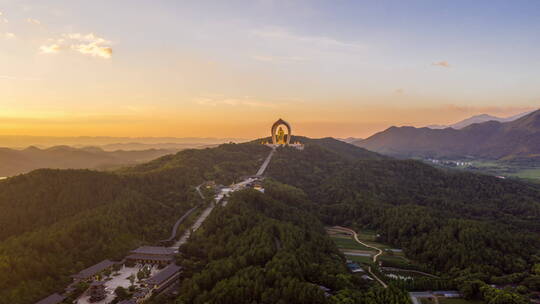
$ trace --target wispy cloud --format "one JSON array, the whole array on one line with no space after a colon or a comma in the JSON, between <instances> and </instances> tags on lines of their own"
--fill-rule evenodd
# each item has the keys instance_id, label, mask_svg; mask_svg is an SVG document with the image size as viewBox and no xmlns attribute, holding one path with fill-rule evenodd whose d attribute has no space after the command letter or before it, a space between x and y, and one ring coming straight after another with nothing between
<instances>
[{"instance_id":1,"label":"wispy cloud","mask_svg":"<svg viewBox=\"0 0 540 304\"><path fill-rule=\"evenodd\" d=\"M403 88L399 88L394 90L394 94L398 95L402 95L406 92L405 91Z\"/></svg>"},{"instance_id":2,"label":"wispy cloud","mask_svg":"<svg viewBox=\"0 0 540 304\"><path fill-rule=\"evenodd\" d=\"M40 47L40 52L43 54L52 54L57 53L61 50L61 46L57 44L53 44L49 45L44 45Z\"/></svg>"},{"instance_id":3,"label":"wispy cloud","mask_svg":"<svg viewBox=\"0 0 540 304\"><path fill-rule=\"evenodd\" d=\"M73 45L72 48L73 49L83 54L90 55L92 56L105 58L107 59L112 57L112 55L113 51L111 47L106 47L94 44L95 43L88 43L90 44L85 44Z\"/></svg>"},{"instance_id":4,"label":"wispy cloud","mask_svg":"<svg viewBox=\"0 0 540 304\"><path fill-rule=\"evenodd\" d=\"M48 45L44 45L40 47L41 52L47 54L56 53L60 51L70 49L80 53L86 55L108 59L112 57L113 51L110 46L111 42L92 33L86 34L86 35L78 33L62 34L62 38L56 39L54 44Z\"/></svg>"},{"instance_id":5,"label":"wispy cloud","mask_svg":"<svg viewBox=\"0 0 540 304\"><path fill-rule=\"evenodd\" d=\"M256 107L271 108L275 107L275 104L271 103L258 101L253 99L249 97L237 98L227 98L207 97L203 97L195 100L197 104L205 106L241 106Z\"/></svg>"},{"instance_id":6,"label":"wispy cloud","mask_svg":"<svg viewBox=\"0 0 540 304\"><path fill-rule=\"evenodd\" d=\"M12 76L2 75L0 75L0 79L13 80L17 80L17 78Z\"/></svg>"},{"instance_id":7,"label":"wispy cloud","mask_svg":"<svg viewBox=\"0 0 540 304\"><path fill-rule=\"evenodd\" d=\"M446 112L457 112L466 113L467 115L478 114L488 114L500 116L507 116L529 111L538 109L538 107L524 106L466 106L460 105L448 104L441 107Z\"/></svg>"},{"instance_id":8,"label":"wispy cloud","mask_svg":"<svg viewBox=\"0 0 540 304\"><path fill-rule=\"evenodd\" d=\"M352 42L344 41L329 37L323 36L319 36L299 35L291 32L287 30L280 28L274 28L269 28L254 30L251 31L251 34L258 37L267 39L280 40L286 40L305 44L309 44L315 47L322 48L335 48L358 49L363 49L365 46L356 42Z\"/></svg>"},{"instance_id":9,"label":"wispy cloud","mask_svg":"<svg viewBox=\"0 0 540 304\"><path fill-rule=\"evenodd\" d=\"M42 24L41 23L39 20L32 18L27 18L26 21L31 24L38 25Z\"/></svg>"},{"instance_id":10,"label":"wispy cloud","mask_svg":"<svg viewBox=\"0 0 540 304\"><path fill-rule=\"evenodd\" d=\"M447 68L451 67L450 66L450 64L446 61L438 61L440 62L436 62L431 65L442 67Z\"/></svg>"},{"instance_id":11,"label":"wispy cloud","mask_svg":"<svg viewBox=\"0 0 540 304\"><path fill-rule=\"evenodd\" d=\"M309 59L305 57L297 56L277 56L257 55L252 55L251 58L258 61L269 62L277 62L281 61L294 62L299 62L308 61Z\"/></svg>"},{"instance_id":12,"label":"wispy cloud","mask_svg":"<svg viewBox=\"0 0 540 304\"><path fill-rule=\"evenodd\" d=\"M32 81L41 80L40 78L32 77L22 77L14 76L4 75L0 75L0 79L9 80L27 81Z\"/></svg>"},{"instance_id":13,"label":"wispy cloud","mask_svg":"<svg viewBox=\"0 0 540 304\"><path fill-rule=\"evenodd\" d=\"M67 34L61 35L65 38L77 41L84 42L100 44L108 44L111 42L103 38L97 36L93 33L91 33L84 35L80 33L70 33L72 34Z\"/></svg>"},{"instance_id":14,"label":"wispy cloud","mask_svg":"<svg viewBox=\"0 0 540 304\"><path fill-rule=\"evenodd\" d=\"M7 20L4 16L3 18L4 15L2 11L0 11L0 23L7 23L9 22L8 19Z\"/></svg>"},{"instance_id":15,"label":"wispy cloud","mask_svg":"<svg viewBox=\"0 0 540 304\"><path fill-rule=\"evenodd\" d=\"M7 32L2 34L1 33L0 37L3 37L5 39L13 39L17 36L15 34L10 32Z\"/></svg>"},{"instance_id":16,"label":"wispy cloud","mask_svg":"<svg viewBox=\"0 0 540 304\"><path fill-rule=\"evenodd\" d=\"M112 57L113 49L109 46L111 42L103 38L99 37L92 33L85 35L78 33L68 34L64 35L64 37L75 42L79 42L80 43L71 45L71 48L83 54L98 57L107 58L107 59Z\"/></svg>"}]
</instances>

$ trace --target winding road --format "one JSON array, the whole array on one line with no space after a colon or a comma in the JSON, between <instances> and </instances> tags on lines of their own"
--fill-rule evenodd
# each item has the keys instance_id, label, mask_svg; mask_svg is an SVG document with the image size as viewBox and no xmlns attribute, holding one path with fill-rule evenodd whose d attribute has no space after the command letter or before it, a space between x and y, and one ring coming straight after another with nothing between
<instances>
[{"instance_id":1,"label":"winding road","mask_svg":"<svg viewBox=\"0 0 540 304\"><path fill-rule=\"evenodd\" d=\"M192 208L186 212L183 216L178 219L173 228L171 234L171 236L167 239L159 241L159 242L164 243L169 242L175 239L177 235L178 228L183 221L188 217L197 209L201 206L199 205ZM195 188L197 192L203 201L205 200L205 197L201 191L200 188L204 183L199 185Z\"/></svg>"},{"instance_id":2,"label":"winding road","mask_svg":"<svg viewBox=\"0 0 540 304\"><path fill-rule=\"evenodd\" d=\"M195 206L186 212L182 217L178 219L173 228L171 234L171 236L167 239L159 241L159 242L164 243L169 242L176 238L178 228L182 222L194 212L199 206Z\"/></svg>"}]
</instances>

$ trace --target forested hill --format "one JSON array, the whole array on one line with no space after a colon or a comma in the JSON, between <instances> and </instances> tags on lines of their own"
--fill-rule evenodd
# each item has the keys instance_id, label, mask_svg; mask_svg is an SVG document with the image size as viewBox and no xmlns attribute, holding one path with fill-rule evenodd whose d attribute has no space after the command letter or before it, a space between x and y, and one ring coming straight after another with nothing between
<instances>
[{"instance_id":1,"label":"forested hill","mask_svg":"<svg viewBox=\"0 0 540 304\"><path fill-rule=\"evenodd\" d=\"M410 304L407 292L394 288L385 289L376 286L368 289L368 283L357 276L351 275L345 266L345 260L334 244L327 236L320 221L312 213L307 212L312 204L301 190L274 182L267 182L265 195L253 190L246 190L234 193L226 207L217 207L203 225L203 229L181 248L182 255L179 259L184 267L185 280L181 284L179 298L168 302L161 298L154 299L153 303L214 303L218 304L239 303L274 303L337 304L354 303L377 304ZM332 294L325 294L324 288L328 288Z\"/></svg>"},{"instance_id":2,"label":"forested hill","mask_svg":"<svg viewBox=\"0 0 540 304\"><path fill-rule=\"evenodd\" d=\"M249 175L254 174L267 156L270 150L268 147L259 144L246 143L242 144L226 144L213 148L184 150L175 154L162 157L147 163L130 168L125 169L119 172L126 174L155 174L169 176L173 177L178 175L187 176L191 183L195 185L201 182L212 180L224 184L229 184L241 177L243 175Z\"/></svg>"},{"instance_id":3,"label":"forested hill","mask_svg":"<svg viewBox=\"0 0 540 304\"><path fill-rule=\"evenodd\" d=\"M286 148L278 151L268 169L268 175L280 181L303 189L313 201L318 203L320 218L326 223L376 229L384 241L404 248L408 256L424 263L434 270L448 272L473 273L489 281L491 277L520 272L528 272L540 256L540 191L536 186L514 181L501 180L494 177L467 173L440 170L416 161L387 159L381 160L352 160L347 157L337 157L338 153L328 150L322 145L307 145L304 151Z\"/></svg>"},{"instance_id":4,"label":"forested hill","mask_svg":"<svg viewBox=\"0 0 540 304\"><path fill-rule=\"evenodd\" d=\"M148 164L113 173L106 173L87 170L58 170L42 169L0 181L0 291L0 303L33 303L43 297L66 286L69 281L69 276L104 259L121 258L130 250L141 244L150 244L169 235L173 223L192 206L200 201L193 188L204 181L213 180L227 184L243 175L253 174L270 150L267 146L244 144L230 144L211 149L187 150L158 159Z\"/></svg>"},{"instance_id":5,"label":"forested hill","mask_svg":"<svg viewBox=\"0 0 540 304\"><path fill-rule=\"evenodd\" d=\"M246 297L258 303L274 303L283 297L290 303L328 303L316 285L331 287L342 300L331 303L392 303L407 303L402 291L390 289L354 293L360 286L337 265L343 260L321 230L321 224L340 224L358 229L371 228L380 232L383 241L404 248L406 254L431 270L450 274L456 278L477 278L487 281L521 283L524 277L530 277L531 265L539 260L540 190L532 185L479 175L442 171L414 161L394 160L330 138L320 139L295 138L305 143L305 149L278 148L268 168L267 175L283 184L268 181L266 194L250 191L236 193L227 207L216 209L195 238L186 245L186 280L181 289L184 303L226 303L215 300L223 297L234 300ZM243 176L254 174L270 151L268 147L255 143L221 145L210 149L181 151L138 166L111 173L82 170L41 170L0 181L0 275L0 289L0 303L31 303L66 286L69 275L106 258L120 258L129 250L141 244L149 244L167 236L175 220L197 202L194 186L210 180L227 185Z\"/></svg>"}]
</instances>

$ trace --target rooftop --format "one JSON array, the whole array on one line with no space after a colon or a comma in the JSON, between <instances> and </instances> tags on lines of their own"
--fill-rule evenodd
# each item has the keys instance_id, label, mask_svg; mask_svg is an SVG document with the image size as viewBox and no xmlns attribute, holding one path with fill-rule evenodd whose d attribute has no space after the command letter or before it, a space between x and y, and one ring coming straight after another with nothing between
<instances>
[{"instance_id":1,"label":"rooftop","mask_svg":"<svg viewBox=\"0 0 540 304\"><path fill-rule=\"evenodd\" d=\"M91 287L98 286L102 286L106 283L103 281L95 281L91 283L90 286Z\"/></svg>"},{"instance_id":2,"label":"rooftop","mask_svg":"<svg viewBox=\"0 0 540 304\"><path fill-rule=\"evenodd\" d=\"M81 279L86 279L93 276L106 269L109 267L113 266L115 263L109 260L105 260L101 262L83 270L78 273L79 274L72 275L72 278Z\"/></svg>"},{"instance_id":3,"label":"rooftop","mask_svg":"<svg viewBox=\"0 0 540 304\"><path fill-rule=\"evenodd\" d=\"M171 255L169 256L164 256L153 254L132 254L128 256L125 258L132 260L143 260L162 261L171 261L175 258Z\"/></svg>"},{"instance_id":4,"label":"rooftop","mask_svg":"<svg viewBox=\"0 0 540 304\"><path fill-rule=\"evenodd\" d=\"M138 254L159 255L173 255L175 250L167 247L146 246L143 246L131 251L131 254Z\"/></svg>"},{"instance_id":5,"label":"rooftop","mask_svg":"<svg viewBox=\"0 0 540 304\"><path fill-rule=\"evenodd\" d=\"M38 304L57 304L62 302L62 301L66 298L62 296L56 293L55 293L35 303Z\"/></svg>"},{"instance_id":6,"label":"rooftop","mask_svg":"<svg viewBox=\"0 0 540 304\"><path fill-rule=\"evenodd\" d=\"M168 266L158 273L152 277L147 280L146 283L154 285L160 285L174 275L178 273L181 269L181 267L174 264Z\"/></svg>"}]
</instances>

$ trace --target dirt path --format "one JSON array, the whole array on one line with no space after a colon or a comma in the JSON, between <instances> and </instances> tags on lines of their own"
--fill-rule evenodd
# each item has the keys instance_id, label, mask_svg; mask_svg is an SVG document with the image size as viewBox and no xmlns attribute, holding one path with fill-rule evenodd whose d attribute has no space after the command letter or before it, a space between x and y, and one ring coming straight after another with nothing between
<instances>
[{"instance_id":1,"label":"dirt path","mask_svg":"<svg viewBox=\"0 0 540 304\"><path fill-rule=\"evenodd\" d=\"M373 256L373 262L376 263L378 258L383 252L381 249L360 241L357 234L354 230L348 228L338 226L332 227L332 228L336 230L340 230L348 233L352 235L355 240L362 245L376 250L378 253ZM369 273L385 288L389 287L388 286L385 282L375 275L370 266L369 265L368 269Z\"/></svg>"},{"instance_id":2,"label":"dirt path","mask_svg":"<svg viewBox=\"0 0 540 304\"><path fill-rule=\"evenodd\" d=\"M353 237L357 242L366 247L371 248L377 251L377 254L374 255L372 259L375 264L377 262L377 258L384 252L381 249L368 244L361 241L359 239L356 232L353 230L348 228L337 226L332 228L334 228L334 229L348 232L349 234L353 235Z\"/></svg>"}]
</instances>

